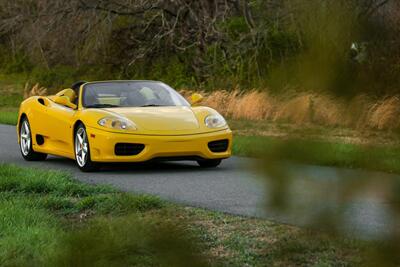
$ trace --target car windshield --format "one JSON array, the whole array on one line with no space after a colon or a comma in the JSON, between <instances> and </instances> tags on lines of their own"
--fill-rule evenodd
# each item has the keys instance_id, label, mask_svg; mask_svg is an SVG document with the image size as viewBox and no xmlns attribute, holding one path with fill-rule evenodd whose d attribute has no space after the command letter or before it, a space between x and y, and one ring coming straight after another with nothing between
<instances>
[{"instance_id":1,"label":"car windshield","mask_svg":"<svg viewBox=\"0 0 400 267\"><path fill-rule=\"evenodd\" d=\"M119 81L117 82L106 82L90 83L84 86L83 97L82 102L84 107L89 108L120 107L140 107L163 106L189 106L189 104L182 96L169 86L161 82L145 81Z\"/></svg>"}]
</instances>

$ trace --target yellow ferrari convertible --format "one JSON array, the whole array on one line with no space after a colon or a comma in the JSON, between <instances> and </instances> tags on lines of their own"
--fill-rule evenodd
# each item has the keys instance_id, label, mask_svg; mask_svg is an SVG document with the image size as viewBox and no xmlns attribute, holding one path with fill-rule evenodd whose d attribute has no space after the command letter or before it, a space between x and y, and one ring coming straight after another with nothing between
<instances>
[{"instance_id":1,"label":"yellow ferrari convertible","mask_svg":"<svg viewBox=\"0 0 400 267\"><path fill-rule=\"evenodd\" d=\"M225 159L231 156L232 133L223 117L215 110L207 107L195 106L202 97L194 94L190 105L182 96L169 86L161 82L153 81L105 81L101 82L78 82L69 89L65 89L53 96L33 96L22 102L20 107L17 131L21 154L25 160L45 160L48 154L56 155L74 159L81 171L92 171L97 169L102 162L140 162L152 160L193 160L203 167L216 167Z\"/></svg>"}]
</instances>

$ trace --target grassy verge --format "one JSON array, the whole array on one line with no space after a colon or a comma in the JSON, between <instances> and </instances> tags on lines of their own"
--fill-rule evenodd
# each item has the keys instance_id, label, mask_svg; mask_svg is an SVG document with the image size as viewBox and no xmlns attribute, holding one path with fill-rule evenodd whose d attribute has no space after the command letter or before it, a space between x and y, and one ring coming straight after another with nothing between
<instances>
[{"instance_id":1,"label":"grassy verge","mask_svg":"<svg viewBox=\"0 0 400 267\"><path fill-rule=\"evenodd\" d=\"M18 107L23 99L22 95L23 95L24 84L26 79L26 77L22 75L8 75L0 74L0 123L3 124L16 125L17 121Z\"/></svg>"},{"instance_id":2,"label":"grassy verge","mask_svg":"<svg viewBox=\"0 0 400 267\"><path fill-rule=\"evenodd\" d=\"M0 266L40 266L56 257L55 252L63 239L68 238L68 234L74 226L84 223L87 217L106 215L113 216L130 212L147 211L163 207L164 203L155 197L120 193L110 188L101 186L95 187L75 182L67 175L59 172L47 172L34 169L24 169L8 165L0 165L0 250ZM67 253L67 251L58 251L58 253Z\"/></svg>"},{"instance_id":3,"label":"grassy verge","mask_svg":"<svg viewBox=\"0 0 400 267\"><path fill-rule=\"evenodd\" d=\"M347 143L361 145L375 145L379 146L384 145L396 145L400 146L400 136L399 132L393 131L368 129L362 128L358 129L341 127L324 126L312 124L300 126L295 124L273 122L269 121L231 120L228 121L231 128L237 136L262 136L284 140L297 139L304 139L336 143Z\"/></svg>"},{"instance_id":4,"label":"grassy verge","mask_svg":"<svg viewBox=\"0 0 400 267\"><path fill-rule=\"evenodd\" d=\"M18 111L13 111L9 109L4 109L0 108L0 124L16 125L17 124L18 116Z\"/></svg>"},{"instance_id":5,"label":"grassy verge","mask_svg":"<svg viewBox=\"0 0 400 267\"><path fill-rule=\"evenodd\" d=\"M364 259L364 252L373 245L352 240L334 238L288 226L257 219L240 217L167 203L155 197L122 193L108 187L87 185L72 180L70 176L64 173L21 168L2 164L0 170L0 266L196 266L323 266L360 264Z\"/></svg>"},{"instance_id":6,"label":"grassy verge","mask_svg":"<svg viewBox=\"0 0 400 267\"><path fill-rule=\"evenodd\" d=\"M400 173L400 154L398 153L400 146L386 145L366 145L327 141L303 139L285 139L273 137L253 136L237 136L234 141L233 154L252 157L278 157L285 160L289 160L302 163L327 166L334 166L352 168L361 168L380 171Z\"/></svg>"}]
</instances>

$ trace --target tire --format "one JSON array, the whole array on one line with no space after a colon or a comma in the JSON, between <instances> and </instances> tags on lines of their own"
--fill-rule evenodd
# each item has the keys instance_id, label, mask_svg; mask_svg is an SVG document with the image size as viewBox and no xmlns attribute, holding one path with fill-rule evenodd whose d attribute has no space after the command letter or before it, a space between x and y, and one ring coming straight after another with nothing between
<instances>
[{"instance_id":1,"label":"tire","mask_svg":"<svg viewBox=\"0 0 400 267\"><path fill-rule=\"evenodd\" d=\"M198 160L197 163L198 163L200 167L205 168L214 168L220 165L222 161L221 159L211 159L207 160Z\"/></svg>"},{"instance_id":2,"label":"tire","mask_svg":"<svg viewBox=\"0 0 400 267\"><path fill-rule=\"evenodd\" d=\"M42 161L46 159L47 158L47 154L35 152L33 149L32 142L32 135L30 125L28 119L25 117L21 119L19 130L19 140L20 150L22 155L25 160L30 161Z\"/></svg>"},{"instance_id":3,"label":"tire","mask_svg":"<svg viewBox=\"0 0 400 267\"><path fill-rule=\"evenodd\" d=\"M91 159L89 143L89 142L84 124L79 124L74 134L74 149L75 159L76 163L81 171L86 172L90 172L98 170L98 164L92 161Z\"/></svg>"}]
</instances>

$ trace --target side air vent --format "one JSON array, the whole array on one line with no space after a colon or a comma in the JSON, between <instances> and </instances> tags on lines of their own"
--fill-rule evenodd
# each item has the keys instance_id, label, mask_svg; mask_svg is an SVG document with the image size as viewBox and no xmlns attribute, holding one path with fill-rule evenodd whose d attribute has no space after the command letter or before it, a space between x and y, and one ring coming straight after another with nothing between
<instances>
[{"instance_id":1,"label":"side air vent","mask_svg":"<svg viewBox=\"0 0 400 267\"><path fill-rule=\"evenodd\" d=\"M115 146L115 155L122 156L130 156L137 155L141 152L142 152L145 146L144 144L126 143L117 143Z\"/></svg>"},{"instance_id":2,"label":"side air vent","mask_svg":"<svg viewBox=\"0 0 400 267\"><path fill-rule=\"evenodd\" d=\"M208 146L211 151L216 153L221 152L226 152L228 148L229 144L229 140L227 139L223 139L225 140L221 140L213 141L208 143Z\"/></svg>"},{"instance_id":3,"label":"side air vent","mask_svg":"<svg viewBox=\"0 0 400 267\"><path fill-rule=\"evenodd\" d=\"M38 98L38 102L43 105L46 106L45 100L42 98Z\"/></svg>"},{"instance_id":4,"label":"side air vent","mask_svg":"<svg viewBox=\"0 0 400 267\"><path fill-rule=\"evenodd\" d=\"M44 137L41 135L37 134L36 137L36 143L39 145L43 145L44 143Z\"/></svg>"}]
</instances>

